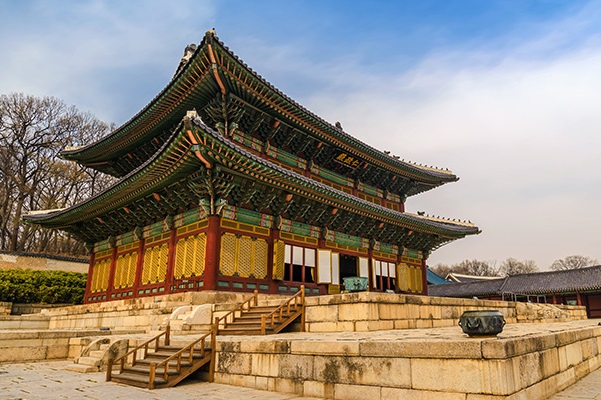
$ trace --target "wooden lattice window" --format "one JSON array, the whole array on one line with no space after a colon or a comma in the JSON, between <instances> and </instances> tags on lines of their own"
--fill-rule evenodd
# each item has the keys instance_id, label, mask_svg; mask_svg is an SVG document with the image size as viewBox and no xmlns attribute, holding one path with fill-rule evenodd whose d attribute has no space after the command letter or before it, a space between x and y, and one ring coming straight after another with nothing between
<instances>
[{"instance_id":1,"label":"wooden lattice window","mask_svg":"<svg viewBox=\"0 0 601 400\"><path fill-rule=\"evenodd\" d=\"M120 255L119 255L116 261L116 264L113 287L117 289L131 287L134 285L138 255L138 251L136 251Z\"/></svg>"},{"instance_id":2,"label":"wooden lattice window","mask_svg":"<svg viewBox=\"0 0 601 400\"><path fill-rule=\"evenodd\" d=\"M95 262L92 269L92 278L91 285L90 289L92 293L106 291L108 288L109 273L111 264L111 258L107 258Z\"/></svg>"},{"instance_id":3,"label":"wooden lattice window","mask_svg":"<svg viewBox=\"0 0 601 400\"><path fill-rule=\"evenodd\" d=\"M196 235L187 237L178 240L176 247L176 255L174 271L174 278L179 279L202 275L204 272L206 252L206 233L201 233Z\"/></svg>"},{"instance_id":4,"label":"wooden lattice window","mask_svg":"<svg viewBox=\"0 0 601 400\"><path fill-rule=\"evenodd\" d=\"M267 258L268 245L267 240L241 235L235 235L231 233L223 233L221 243L221 254L220 273L225 276L235 276L265 279L267 276L267 270L268 256Z\"/></svg>"},{"instance_id":5,"label":"wooden lattice window","mask_svg":"<svg viewBox=\"0 0 601 400\"><path fill-rule=\"evenodd\" d=\"M149 284L163 282L165 281L166 275L169 248L168 243L163 243L163 244L151 247L145 249L144 258L142 277L142 284Z\"/></svg>"}]
</instances>

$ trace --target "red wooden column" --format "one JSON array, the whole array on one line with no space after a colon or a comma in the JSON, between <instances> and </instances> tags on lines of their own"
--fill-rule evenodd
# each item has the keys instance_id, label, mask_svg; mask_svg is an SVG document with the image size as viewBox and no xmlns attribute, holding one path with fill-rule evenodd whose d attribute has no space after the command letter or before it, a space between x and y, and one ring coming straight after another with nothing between
<instances>
[{"instance_id":1,"label":"red wooden column","mask_svg":"<svg viewBox=\"0 0 601 400\"><path fill-rule=\"evenodd\" d=\"M373 257L373 246L371 242L368 249L367 259L368 257L368 287L367 291L373 291L373 289L372 285L374 284L373 279L374 260ZM395 263L395 267L396 269L396 265ZM396 287L395 290L396 292Z\"/></svg>"},{"instance_id":2,"label":"red wooden column","mask_svg":"<svg viewBox=\"0 0 601 400\"><path fill-rule=\"evenodd\" d=\"M204 274L204 284L203 288L206 290L216 290L216 284L220 263L220 252L221 238L220 215L210 215L208 218L208 223L206 247L205 267Z\"/></svg>"},{"instance_id":3,"label":"red wooden column","mask_svg":"<svg viewBox=\"0 0 601 400\"><path fill-rule=\"evenodd\" d=\"M84 296L84 303L88 303L87 299L90 294L92 280L93 274L93 269L95 258L95 253L92 248L90 259L87 280L86 284L86 288Z\"/></svg>"},{"instance_id":4,"label":"red wooden column","mask_svg":"<svg viewBox=\"0 0 601 400\"><path fill-rule=\"evenodd\" d=\"M277 294L279 290L277 282L273 280L274 261L275 243L279 238L279 234L280 230L275 228L271 228L270 235L268 245L268 265L267 278L269 281L269 288L268 292L271 294Z\"/></svg>"},{"instance_id":5,"label":"red wooden column","mask_svg":"<svg viewBox=\"0 0 601 400\"><path fill-rule=\"evenodd\" d=\"M576 293L577 297L577 303L579 306L583 305L582 300L581 294L578 292Z\"/></svg>"},{"instance_id":6,"label":"red wooden column","mask_svg":"<svg viewBox=\"0 0 601 400\"><path fill-rule=\"evenodd\" d=\"M114 247L112 249L111 262L109 272L106 300L110 302L111 298L110 295L111 295L114 289L114 280L116 267L117 255L118 246L114 245L116 244L110 244Z\"/></svg>"},{"instance_id":7,"label":"red wooden column","mask_svg":"<svg viewBox=\"0 0 601 400\"><path fill-rule=\"evenodd\" d=\"M421 294L426 295L428 295L427 273L427 270L426 259L423 259L422 262L422 287L423 289Z\"/></svg>"},{"instance_id":8,"label":"red wooden column","mask_svg":"<svg viewBox=\"0 0 601 400\"><path fill-rule=\"evenodd\" d=\"M144 255L144 251L145 239L142 237L139 241L138 254L136 266L136 270L133 288L133 297L139 297L138 291L141 284L142 274Z\"/></svg>"},{"instance_id":9,"label":"red wooden column","mask_svg":"<svg viewBox=\"0 0 601 400\"><path fill-rule=\"evenodd\" d=\"M168 245L168 260L166 273L165 286L165 294L171 293L171 288L173 284L173 279L175 262L176 246L176 237L177 229L173 227L170 231L170 237Z\"/></svg>"}]
</instances>

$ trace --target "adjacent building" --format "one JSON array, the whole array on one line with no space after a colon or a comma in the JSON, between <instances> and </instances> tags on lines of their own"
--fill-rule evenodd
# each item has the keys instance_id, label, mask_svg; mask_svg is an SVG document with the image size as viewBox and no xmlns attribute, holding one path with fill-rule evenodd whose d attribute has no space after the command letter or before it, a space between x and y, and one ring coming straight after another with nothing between
<instances>
[{"instance_id":1,"label":"adjacent building","mask_svg":"<svg viewBox=\"0 0 601 400\"><path fill-rule=\"evenodd\" d=\"M430 285L429 290L429 295L443 297L456 297L516 301L540 302L555 304L580 305L586 306L588 318L601 318L601 265L579 269L560 271L552 271L513 275L508 277L442 285Z\"/></svg>"}]
</instances>

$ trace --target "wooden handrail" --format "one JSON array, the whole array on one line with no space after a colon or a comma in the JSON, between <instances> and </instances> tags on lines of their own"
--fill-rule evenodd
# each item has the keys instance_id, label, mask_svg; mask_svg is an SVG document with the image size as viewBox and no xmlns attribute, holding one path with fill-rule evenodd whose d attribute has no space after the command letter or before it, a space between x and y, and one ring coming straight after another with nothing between
<instances>
[{"instance_id":1,"label":"wooden handrail","mask_svg":"<svg viewBox=\"0 0 601 400\"><path fill-rule=\"evenodd\" d=\"M244 306L248 305L248 311L250 308L250 302L253 300L254 306L258 306L258 290L254 290L253 295L235 308L227 313L221 317L215 317L214 322L216 324L216 328L219 329L219 325L223 319L224 329L227 325L227 317L233 314L237 311L244 312Z\"/></svg>"},{"instance_id":2,"label":"wooden handrail","mask_svg":"<svg viewBox=\"0 0 601 400\"><path fill-rule=\"evenodd\" d=\"M193 356L195 351L194 347L200 342L201 344L200 355L205 357L206 347L206 341L207 337L211 336L211 346L215 343L213 339L216 333L216 327L213 325L210 332L202 336L198 339L184 347L176 353L158 363L151 363L151 375L156 372L159 368L163 368L163 379L168 380L169 363L177 358L176 371L181 372L182 355L187 351L188 362L193 363ZM215 348L211 348L211 352L215 352Z\"/></svg>"},{"instance_id":3,"label":"wooden handrail","mask_svg":"<svg viewBox=\"0 0 601 400\"><path fill-rule=\"evenodd\" d=\"M109 358L107 368L106 377L106 381L111 381L113 365L120 361L120 372L122 372L128 357L133 354L132 367L136 362L136 355L139 349L144 348L144 358L148 352L148 346L153 342L155 342L155 350L157 350L159 346L159 339L163 336L165 336L165 345L169 345L170 341L170 325L168 324L165 331L161 333L141 344L136 347L128 352L124 355L115 359ZM152 368L151 371L152 374Z\"/></svg>"},{"instance_id":4,"label":"wooden handrail","mask_svg":"<svg viewBox=\"0 0 601 400\"><path fill-rule=\"evenodd\" d=\"M273 329L275 326L276 321L279 322L283 322L284 318L283 317L284 308L286 308L287 314L290 315L291 309L291 304L294 300L294 308L296 309L299 304L299 296L300 298L300 304L301 312L304 312L305 294L304 285L301 285L299 292L298 292L283 303L270 313L261 315L261 334L265 335L267 327L268 319L269 321L269 327ZM302 329L304 332L304 320L302 323Z\"/></svg>"}]
</instances>

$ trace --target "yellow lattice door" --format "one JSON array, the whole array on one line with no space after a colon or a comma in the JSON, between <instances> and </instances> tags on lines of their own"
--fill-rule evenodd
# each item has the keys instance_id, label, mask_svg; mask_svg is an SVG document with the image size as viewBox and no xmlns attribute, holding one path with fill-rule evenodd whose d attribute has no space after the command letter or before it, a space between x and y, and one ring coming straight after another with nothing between
<instances>
[{"instance_id":1,"label":"yellow lattice door","mask_svg":"<svg viewBox=\"0 0 601 400\"><path fill-rule=\"evenodd\" d=\"M125 254L121 255L117 258L116 265L116 269L114 279L114 288L118 289L123 288L132 287L134 283L135 279L136 266L137 262L137 252L132 252Z\"/></svg>"},{"instance_id":2,"label":"yellow lattice door","mask_svg":"<svg viewBox=\"0 0 601 400\"><path fill-rule=\"evenodd\" d=\"M160 245L147 248L145 252L142 277L142 284L148 284L157 283L165 281L168 257L168 243L164 243Z\"/></svg>"},{"instance_id":3,"label":"yellow lattice door","mask_svg":"<svg viewBox=\"0 0 601 400\"><path fill-rule=\"evenodd\" d=\"M415 287L417 292L420 293L423 291L423 286L422 271L420 267L415 267L415 277L416 285Z\"/></svg>"},{"instance_id":4,"label":"yellow lattice door","mask_svg":"<svg viewBox=\"0 0 601 400\"><path fill-rule=\"evenodd\" d=\"M221 242L221 260L220 271L222 275L227 276L233 276L237 269L236 264L237 255L238 247L237 249L238 242L236 237L234 234L226 233L222 235Z\"/></svg>"},{"instance_id":5,"label":"yellow lattice door","mask_svg":"<svg viewBox=\"0 0 601 400\"><path fill-rule=\"evenodd\" d=\"M275 280L283 280L285 271L285 243L282 241L276 240L274 244L273 265L272 278Z\"/></svg>"},{"instance_id":6,"label":"yellow lattice door","mask_svg":"<svg viewBox=\"0 0 601 400\"><path fill-rule=\"evenodd\" d=\"M254 257L253 250L253 240L247 236L243 236L238 239L238 250L237 255L238 259L237 266L237 275L241 277L249 277L253 272Z\"/></svg>"},{"instance_id":7,"label":"yellow lattice door","mask_svg":"<svg viewBox=\"0 0 601 400\"><path fill-rule=\"evenodd\" d=\"M253 274L255 278L263 279L267 278L268 264L268 242L265 240L259 239L253 242L254 246L254 269Z\"/></svg>"},{"instance_id":8,"label":"yellow lattice door","mask_svg":"<svg viewBox=\"0 0 601 400\"><path fill-rule=\"evenodd\" d=\"M408 265L404 263L401 263L397 265L397 282L399 290L404 291L409 291L409 269Z\"/></svg>"},{"instance_id":9,"label":"yellow lattice door","mask_svg":"<svg viewBox=\"0 0 601 400\"><path fill-rule=\"evenodd\" d=\"M136 271L138 256L138 251L127 254L129 255L129 256L127 272L125 279L125 287L131 287L134 285L136 276Z\"/></svg>"},{"instance_id":10,"label":"yellow lattice door","mask_svg":"<svg viewBox=\"0 0 601 400\"><path fill-rule=\"evenodd\" d=\"M179 279L201 275L204 271L206 244L206 234L202 233L197 235L188 237L178 240L176 247L176 256L174 272L174 278Z\"/></svg>"},{"instance_id":11,"label":"yellow lattice door","mask_svg":"<svg viewBox=\"0 0 601 400\"><path fill-rule=\"evenodd\" d=\"M122 287L122 277L124 273L124 269L126 268L127 264L127 260L123 259L127 256L123 255L119 255L121 256L118 256L116 262L114 278L113 287L117 289L123 288Z\"/></svg>"}]
</instances>

